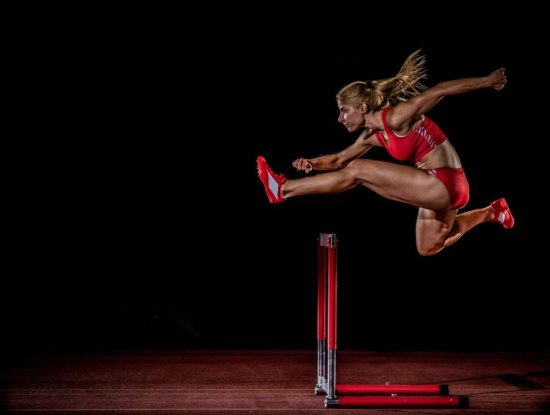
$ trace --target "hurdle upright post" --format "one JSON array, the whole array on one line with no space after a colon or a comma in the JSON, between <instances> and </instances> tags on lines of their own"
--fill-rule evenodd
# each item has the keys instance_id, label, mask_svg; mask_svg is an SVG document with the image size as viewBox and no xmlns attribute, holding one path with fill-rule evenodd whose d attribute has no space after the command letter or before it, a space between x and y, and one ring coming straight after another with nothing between
<instances>
[{"instance_id":1,"label":"hurdle upright post","mask_svg":"<svg viewBox=\"0 0 550 415\"><path fill-rule=\"evenodd\" d=\"M326 284L327 280L326 275L326 248L327 238L326 234L321 234L318 239L318 266L317 309L317 383L315 387L315 394L325 393L326 387L326 357L327 349L326 334L327 330L326 313Z\"/></svg>"},{"instance_id":2,"label":"hurdle upright post","mask_svg":"<svg viewBox=\"0 0 550 415\"><path fill-rule=\"evenodd\" d=\"M318 292L317 321L318 355L317 361L318 369L318 376L315 394L326 393L325 405L332 406L339 404L336 395L336 361L337 339L337 236L332 233L320 233L318 240Z\"/></svg>"}]
</instances>

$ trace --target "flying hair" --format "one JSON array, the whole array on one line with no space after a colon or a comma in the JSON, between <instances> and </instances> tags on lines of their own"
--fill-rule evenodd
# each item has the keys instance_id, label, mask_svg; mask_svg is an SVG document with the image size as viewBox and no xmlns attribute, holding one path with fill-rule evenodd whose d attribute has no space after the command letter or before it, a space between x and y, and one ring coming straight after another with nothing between
<instances>
[{"instance_id":1,"label":"flying hair","mask_svg":"<svg viewBox=\"0 0 550 415\"><path fill-rule=\"evenodd\" d=\"M377 111L388 106L394 105L417 95L428 88L422 82L427 76L427 70L425 69L426 59L422 54L420 48L409 55L404 62L399 71L394 77L380 80L362 81L355 81L343 87L337 94L337 100L358 108L365 101L370 111Z\"/></svg>"}]
</instances>

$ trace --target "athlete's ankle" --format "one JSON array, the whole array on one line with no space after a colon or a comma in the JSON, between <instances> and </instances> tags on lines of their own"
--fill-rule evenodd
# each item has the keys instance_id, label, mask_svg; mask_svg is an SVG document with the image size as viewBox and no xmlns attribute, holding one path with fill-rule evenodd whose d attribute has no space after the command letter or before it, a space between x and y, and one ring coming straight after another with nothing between
<instances>
[{"instance_id":1,"label":"athlete's ankle","mask_svg":"<svg viewBox=\"0 0 550 415\"><path fill-rule=\"evenodd\" d=\"M280 189L280 196L281 198L286 200L288 196L289 192L290 193L288 189L288 180L281 184Z\"/></svg>"},{"instance_id":2,"label":"athlete's ankle","mask_svg":"<svg viewBox=\"0 0 550 415\"><path fill-rule=\"evenodd\" d=\"M492 205L488 205L484 210L485 210L486 217L486 221L491 222L495 222L496 220L496 213Z\"/></svg>"}]
</instances>

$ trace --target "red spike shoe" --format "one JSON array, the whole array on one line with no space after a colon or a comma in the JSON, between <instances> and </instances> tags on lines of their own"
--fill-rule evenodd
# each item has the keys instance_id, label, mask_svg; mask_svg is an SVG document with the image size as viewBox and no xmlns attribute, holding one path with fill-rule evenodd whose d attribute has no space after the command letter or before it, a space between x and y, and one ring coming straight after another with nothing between
<instances>
[{"instance_id":1,"label":"red spike shoe","mask_svg":"<svg viewBox=\"0 0 550 415\"><path fill-rule=\"evenodd\" d=\"M258 155L257 160L257 165L258 175L264 187L266 194L268 198L271 203L279 203L284 201L285 199L281 197L281 188L282 184L286 182L286 177L282 174L278 174L274 173L267 163L264 157Z\"/></svg>"},{"instance_id":2,"label":"red spike shoe","mask_svg":"<svg viewBox=\"0 0 550 415\"><path fill-rule=\"evenodd\" d=\"M504 197L491 203L491 208L493 209L495 216L492 220L493 222L497 222L501 224L505 229L509 229L513 227L515 223L515 220Z\"/></svg>"}]
</instances>

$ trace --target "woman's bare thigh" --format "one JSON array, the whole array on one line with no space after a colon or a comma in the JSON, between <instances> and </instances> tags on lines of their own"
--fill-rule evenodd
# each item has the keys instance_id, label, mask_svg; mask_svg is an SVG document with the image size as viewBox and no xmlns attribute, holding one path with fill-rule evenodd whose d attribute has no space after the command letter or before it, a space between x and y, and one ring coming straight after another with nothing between
<instances>
[{"instance_id":1,"label":"woman's bare thigh","mask_svg":"<svg viewBox=\"0 0 550 415\"><path fill-rule=\"evenodd\" d=\"M423 170L414 167L388 162L373 160L360 159L352 161L346 168L354 169L355 176L360 183L386 198L433 210L443 210L449 208L450 198L447 190L441 181Z\"/></svg>"}]
</instances>

